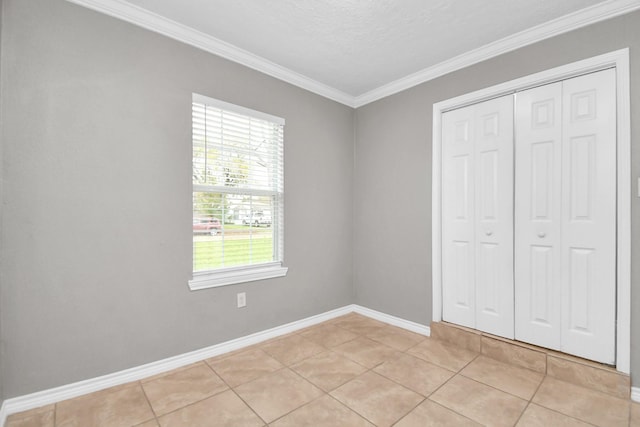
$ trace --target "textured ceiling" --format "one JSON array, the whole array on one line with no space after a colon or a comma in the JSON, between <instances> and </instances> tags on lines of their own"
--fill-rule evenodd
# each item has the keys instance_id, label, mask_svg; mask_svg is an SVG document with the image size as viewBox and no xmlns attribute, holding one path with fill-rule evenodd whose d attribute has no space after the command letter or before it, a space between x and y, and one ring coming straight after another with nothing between
<instances>
[{"instance_id":1,"label":"textured ceiling","mask_svg":"<svg viewBox=\"0 0 640 427\"><path fill-rule=\"evenodd\" d=\"M130 3L207 34L302 75L352 96L358 96L459 55L511 35L570 13L602 2L602 0L322 0L126 0Z\"/></svg>"}]
</instances>

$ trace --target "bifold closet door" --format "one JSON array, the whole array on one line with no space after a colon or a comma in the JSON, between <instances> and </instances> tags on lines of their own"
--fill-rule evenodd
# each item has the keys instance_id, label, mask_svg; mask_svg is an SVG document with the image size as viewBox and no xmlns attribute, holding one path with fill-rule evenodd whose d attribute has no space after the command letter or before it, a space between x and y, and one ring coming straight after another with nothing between
<instances>
[{"instance_id":1,"label":"bifold closet door","mask_svg":"<svg viewBox=\"0 0 640 427\"><path fill-rule=\"evenodd\" d=\"M444 113L442 117L443 137L442 247L443 259L443 320L474 328L505 337L513 338L514 330L513 309L513 96L507 96Z\"/></svg>"},{"instance_id":2,"label":"bifold closet door","mask_svg":"<svg viewBox=\"0 0 640 427\"><path fill-rule=\"evenodd\" d=\"M516 339L606 363L615 363L616 261L616 126L615 71L610 69L566 80L562 82L517 93L516 139L515 236L515 269Z\"/></svg>"},{"instance_id":3,"label":"bifold closet door","mask_svg":"<svg viewBox=\"0 0 640 427\"><path fill-rule=\"evenodd\" d=\"M515 337L522 341L554 349L561 349L561 312L562 290L561 248L562 164L562 81L518 93L516 97L516 128L517 138L515 148L515 277L516 284L515 301Z\"/></svg>"}]
</instances>

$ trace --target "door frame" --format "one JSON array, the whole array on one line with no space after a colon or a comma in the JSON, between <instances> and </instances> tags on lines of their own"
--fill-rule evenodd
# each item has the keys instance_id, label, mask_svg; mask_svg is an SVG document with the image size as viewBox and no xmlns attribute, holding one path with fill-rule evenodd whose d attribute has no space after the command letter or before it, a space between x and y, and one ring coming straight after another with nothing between
<instances>
[{"instance_id":1,"label":"door frame","mask_svg":"<svg viewBox=\"0 0 640 427\"><path fill-rule=\"evenodd\" d=\"M631 248L631 161L629 49L625 48L530 75L436 103L433 106L432 167L432 321L442 321L442 230L441 203L442 181L441 177L442 153L441 116L444 112L546 84L609 68L616 68L617 125L617 248L616 273L617 278L616 333L616 370L625 373L630 373L630 338Z\"/></svg>"}]
</instances>

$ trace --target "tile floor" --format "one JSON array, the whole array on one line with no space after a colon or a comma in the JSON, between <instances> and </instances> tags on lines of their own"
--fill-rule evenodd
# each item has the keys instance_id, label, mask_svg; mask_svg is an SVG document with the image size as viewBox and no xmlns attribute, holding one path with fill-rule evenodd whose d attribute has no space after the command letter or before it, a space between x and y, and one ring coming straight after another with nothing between
<instances>
[{"instance_id":1,"label":"tile floor","mask_svg":"<svg viewBox=\"0 0 640 427\"><path fill-rule=\"evenodd\" d=\"M497 361L475 351L456 347L443 341L425 337L355 314L350 314L289 335L149 378L11 416L6 423L7 427L98 427L251 426L298 427L379 426L418 427L433 426L640 426L640 404L558 380L535 371Z\"/></svg>"}]
</instances>

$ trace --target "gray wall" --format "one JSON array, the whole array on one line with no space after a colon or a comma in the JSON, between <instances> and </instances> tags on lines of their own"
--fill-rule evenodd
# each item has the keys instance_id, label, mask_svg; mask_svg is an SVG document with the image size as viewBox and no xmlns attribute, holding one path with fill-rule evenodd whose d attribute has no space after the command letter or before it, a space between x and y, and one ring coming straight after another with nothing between
<instances>
[{"instance_id":1,"label":"gray wall","mask_svg":"<svg viewBox=\"0 0 640 427\"><path fill-rule=\"evenodd\" d=\"M431 115L434 102L611 50L631 46L633 137L640 131L640 88L634 78L640 71L640 12L569 33L470 67L354 110L225 60L136 27L60 0L3 0L0 63L0 151L2 186L0 193L0 397L12 397L98 376L222 342L354 302L427 325L431 317L431 193ZM286 277L190 293L186 283L191 269L190 98L192 91L286 118L286 197ZM632 360L635 386L640 381L640 303L639 220L633 221ZM633 145L632 176L640 175L640 150ZM235 293L247 291L248 308L235 309ZM633 218L638 218L639 201L632 197Z\"/></svg>"},{"instance_id":2,"label":"gray wall","mask_svg":"<svg viewBox=\"0 0 640 427\"><path fill-rule=\"evenodd\" d=\"M631 65L632 152L632 189L636 191L635 177L640 176L640 149L636 141L640 132L640 60L640 12L631 14L568 33L458 71L357 109L356 116L356 166L354 174L355 216L354 229L354 279L356 303L423 324L431 323L431 180L432 106L436 102L550 68L626 47L630 47ZM631 193L632 219L632 376L634 387L640 383L640 258L640 200Z\"/></svg>"},{"instance_id":3,"label":"gray wall","mask_svg":"<svg viewBox=\"0 0 640 427\"><path fill-rule=\"evenodd\" d=\"M4 194L0 280L2 284L2 337L6 344L3 365L4 395L8 398L101 375L194 350L353 303L351 219L352 215L353 127L354 110L239 65L118 20L60 0L5 0L2 38L1 102ZM191 271L191 169L190 116L192 91L285 118L285 190L286 203L285 258L290 273L284 278L191 292L186 285ZM235 293L246 290L248 307L235 309Z\"/></svg>"},{"instance_id":4,"label":"gray wall","mask_svg":"<svg viewBox=\"0 0 640 427\"><path fill-rule=\"evenodd\" d=\"M2 127L2 115L0 109L0 254L3 240L2 237L2 230L3 196L2 188L3 186L3 152L2 135L1 131ZM0 277L0 407L2 404L4 399L3 384L3 357L4 349L2 330L2 282ZM3 15L2 13L4 0L0 0L0 81L1 83L2 69L2 32L3 24L2 26ZM0 271L2 271L2 261L0 256ZM2 96L1 90L2 88L0 83L0 100Z\"/></svg>"}]
</instances>

